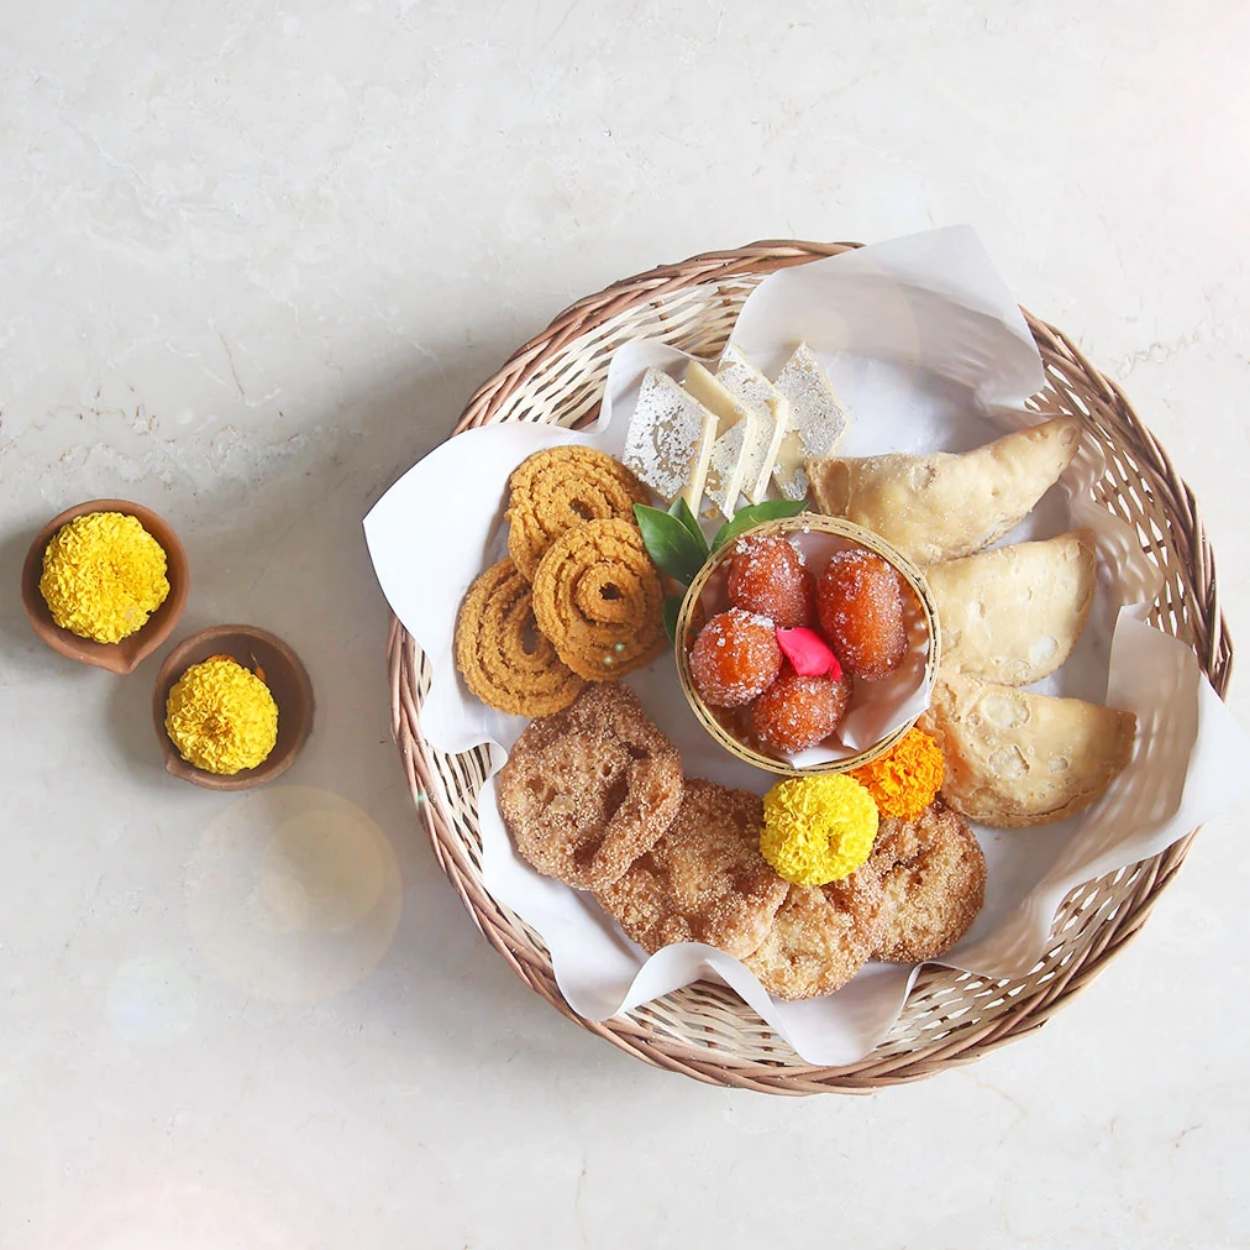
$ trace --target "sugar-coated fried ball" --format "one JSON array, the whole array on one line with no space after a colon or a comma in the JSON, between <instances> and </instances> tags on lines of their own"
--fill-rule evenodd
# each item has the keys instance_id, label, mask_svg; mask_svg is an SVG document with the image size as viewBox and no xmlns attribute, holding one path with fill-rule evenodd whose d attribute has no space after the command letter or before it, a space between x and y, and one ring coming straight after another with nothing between
<instances>
[{"instance_id":1,"label":"sugar-coated fried ball","mask_svg":"<svg viewBox=\"0 0 1250 1250\"><path fill-rule=\"evenodd\" d=\"M707 704L716 707L734 707L748 703L773 682L781 668L781 655L772 621L738 608L731 608L712 617L699 634L690 652L690 671L695 687Z\"/></svg>"},{"instance_id":2,"label":"sugar-coated fried ball","mask_svg":"<svg viewBox=\"0 0 1250 1250\"><path fill-rule=\"evenodd\" d=\"M882 679L899 666L908 647L904 620L901 579L895 569L882 558L863 549L847 549L836 552L820 576L817 587L817 610L820 626L843 667L856 677L870 681Z\"/></svg>"},{"instance_id":3,"label":"sugar-coated fried ball","mask_svg":"<svg viewBox=\"0 0 1250 1250\"><path fill-rule=\"evenodd\" d=\"M752 729L760 743L774 751L792 754L819 743L835 732L845 715L849 701L850 685L845 675L835 680L827 676L803 676L788 670L759 696L752 706Z\"/></svg>"},{"instance_id":4,"label":"sugar-coated fried ball","mask_svg":"<svg viewBox=\"0 0 1250 1250\"><path fill-rule=\"evenodd\" d=\"M769 618L778 626L784 628L812 624L813 580L794 546L781 536L740 539L728 567L727 592L733 605Z\"/></svg>"}]
</instances>

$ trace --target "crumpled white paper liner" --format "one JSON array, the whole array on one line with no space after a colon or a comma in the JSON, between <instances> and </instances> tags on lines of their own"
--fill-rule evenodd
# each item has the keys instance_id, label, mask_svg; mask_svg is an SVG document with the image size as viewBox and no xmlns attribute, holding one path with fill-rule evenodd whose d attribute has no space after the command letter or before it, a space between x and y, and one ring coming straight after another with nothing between
<instances>
[{"instance_id":1,"label":"crumpled white paper liner","mask_svg":"<svg viewBox=\"0 0 1250 1250\"><path fill-rule=\"evenodd\" d=\"M1063 669L1034 689L1102 701L1136 712L1139 729L1131 762L1098 803L1070 821L1026 830L976 829L989 865L986 905L968 935L940 962L991 978L1026 974L1044 952L1056 908L1071 887L1159 852L1233 802L1245 788L1246 737L1201 674L1191 649L1143 623L1160 581L1129 527L1093 503L1091 486L1102 472L1100 456L1088 440L1062 480L1005 542L1050 536L1082 524L1094 531L1099 553L1099 589L1084 636ZM801 339L820 354L853 417L840 454L966 449L1039 418L1022 405L1044 382L1039 356L1017 307L970 228L953 228L900 239L772 275L750 295L734 330L733 342L771 375ZM432 683L422 709L422 730L436 749L452 753L490 742L497 768L526 722L485 707L465 690L453 666L452 639L458 603L474 576L505 552L504 497L508 473L532 451L562 443L590 445L619 455L641 375L649 365L672 369L687 358L660 342L633 342L616 351L597 423L579 433L545 424L507 423L469 431L442 445L404 475L365 518L366 541L389 604L432 662ZM773 1000L739 961L704 945L679 943L648 958L588 896L537 874L516 853L498 815L492 777L477 801L485 888L539 931L550 950L559 987L573 1009L591 1020L605 1018L704 977L728 982L808 1063L851 1063L873 1049L895 1022L917 970L872 962L838 994L797 1004ZM763 792L774 778L733 759L711 740L688 710L668 655L626 680L682 753L687 774Z\"/></svg>"}]
</instances>

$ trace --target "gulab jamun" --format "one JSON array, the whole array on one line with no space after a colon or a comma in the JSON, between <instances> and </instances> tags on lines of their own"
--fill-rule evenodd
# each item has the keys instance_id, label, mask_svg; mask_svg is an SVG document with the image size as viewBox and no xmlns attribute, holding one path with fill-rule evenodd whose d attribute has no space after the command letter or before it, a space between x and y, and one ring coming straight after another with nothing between
<instances>
[{"instance_id":1,"label":"gulab jamun","mask_svg":"<svg viewBox=\"0 0 1250 1250\"><path fill-rule=\"evenodd\" d=\"M906 653L908 642L903 610L903 586L897 571L881 557L860 548L836 551L817 581L816 604L820 626L844 669L858 678L870 681L882 679L897 668Z\"/></svg>"},{"instance_id":2,"label":"gulab jamun","mask_svg":"<svg viewBox=\"0 0 1250 1250\"><path fill-rule=\"evenodd\" d=\"M783 537L772 536L740 539L735 548L735 553L728 564L727 595L733 605L769 618L779 627L807 626L812 622L813 580L796 548Z\"/></svg>"},{"instance_id":3,"label":"gulab jamun","mask_svg":"<svg viewBox=\"0 0 1250 1250\"><path fill-rule=\"evenodd\" d=\"M850 682L845 676L835 679L825 676L804 676L788 670L761 693L752 706L752 728L757 739L765 747L782 753L793 754L819 743L835 732L846 713L850 696Z\"/></svg>"},{"instance_id":4,"label":"gulab jamun","mask_svg":"<svg viewBox=\"0 0 1250 1250\"><path fill-rule=\"evenodd\" d=\"M763 617L735 607L714 615L698 634L689 656L691 678L701 697L711 706L724 708L739 706L749 702L774 681L781 667L781 654L772 622Z\"/></svg>"}]
</instances>

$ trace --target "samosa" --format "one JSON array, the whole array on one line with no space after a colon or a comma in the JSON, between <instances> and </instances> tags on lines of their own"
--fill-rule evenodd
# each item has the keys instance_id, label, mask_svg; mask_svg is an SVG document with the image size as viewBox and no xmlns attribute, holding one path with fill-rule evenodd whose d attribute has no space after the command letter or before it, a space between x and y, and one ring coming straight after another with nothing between
<instances>
[{"instance_id":1,"label":"samosa","mask_svg":"<svg viewBox=\"0 0 1250 1250\"><path fill-rule=\"evenodd\" d=\"M1015 686L1034 683L1061 667L1085 626L1096 586L1096 558L1092 532L1080 529L1047 540L1016 544L934 565L925 570L940 620L943 668Z\"/></svg>"},{"instance_id":2,"label":"samosa","mask_svg":"<svg viewBox=\"0 0 1250 1250\"><path fill-rule=\"evenodd\" d=\"M969 452L920 455L893 453L868 457L809 460L806 466L817 511L844 518L876 532L918 564L926 565L970 555L994 543L1022 519L1071 462L1079 445L1081 424L1077 417L1060 417L1006 435Z\"/></svg>"},{"instance_id":3,"label":"samosa","mask_svg":"<svg viewBox=\"0 0 1250 1250\"><path fill-rule=\"evenodd\" d=\"M940 793L948 805L969 819L1000 827L1022 827L1062 820L1093 803L1129 762L1136 731L1135 714L1072 698L1057 698L947 672L940 672L930 705L918 724L937 739L946 756L946 776Z\"/></svg>"}]
</instances>

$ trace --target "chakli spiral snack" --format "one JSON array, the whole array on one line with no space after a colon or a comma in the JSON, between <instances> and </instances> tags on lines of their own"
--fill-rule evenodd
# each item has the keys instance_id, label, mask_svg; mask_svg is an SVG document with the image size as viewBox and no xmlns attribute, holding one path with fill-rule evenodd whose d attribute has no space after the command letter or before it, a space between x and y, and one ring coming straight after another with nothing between
<instances>
[{"instance_id":1,"label":"chakli spiral snack","mask_svg":"<svg viewBox=\"0 0 1250 1250\"><path fill-rule=\"evenodd\" d=\"M569 530L591 520L617 518L631 520L633 503L649 503L649 492L632 471L604 452L581 446L560 446L532 454L513 471L509 483L509 553L522 576L531 581L543 556L557 538Z\"/></svg>"},{"instance_id":2,"label":"chakli spiral snack","mask_svg":"<svg viewBox=\"0 0 1250 1250\"><path fill-rule=\"evenodd\" d=\"M562 663L551 643L536 628L530 587L509 558L490 567L474 581L461 606L455 633L455 659L467 685L480 700L502 711L532 717L550 715L570 705L585 683Z\"/></svg>"},{"instance_id":3,"label":"chakli spiral snack","mask_svg":"<svg viewBox=\"0 0 1250 1250\"><path fill-rule=\"evenodd\" d=\"M566 532L547 550L533 577L534 611L540 631L551 640L561 660L575 673L590 681L610 681L647 663L664 648L666 641L662 619L663 585L636 526L620 518L589 521Z\"/></svg>"}]
</instances>

